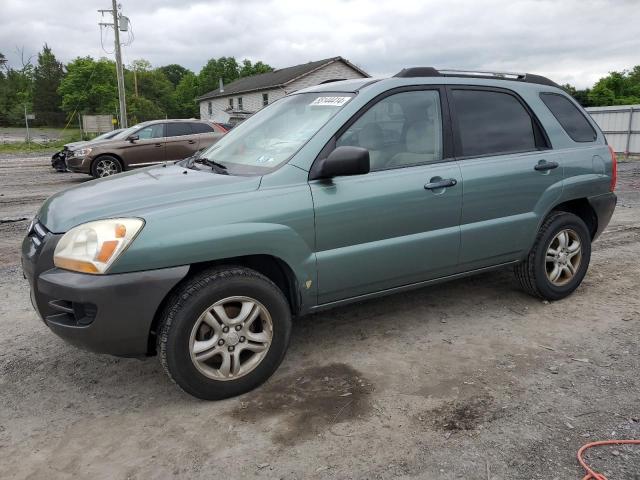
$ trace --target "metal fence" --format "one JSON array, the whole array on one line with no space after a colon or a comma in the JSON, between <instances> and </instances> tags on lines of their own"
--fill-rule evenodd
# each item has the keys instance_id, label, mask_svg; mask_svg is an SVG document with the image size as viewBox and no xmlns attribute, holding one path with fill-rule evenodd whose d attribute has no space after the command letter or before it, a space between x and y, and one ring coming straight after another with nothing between
<instances>
[{"instance_id":1,"label":"metal fence","mask_svg":"<svg viewBox=\"0 0 640 480\"><path fill-rule=\"evenodd\" d=\"M619 106L593 107L585 108L602 130L606 137L608 142L617 153L632 154L640 154L640 105L623 105Z\"/></svg>"}]
</instances>

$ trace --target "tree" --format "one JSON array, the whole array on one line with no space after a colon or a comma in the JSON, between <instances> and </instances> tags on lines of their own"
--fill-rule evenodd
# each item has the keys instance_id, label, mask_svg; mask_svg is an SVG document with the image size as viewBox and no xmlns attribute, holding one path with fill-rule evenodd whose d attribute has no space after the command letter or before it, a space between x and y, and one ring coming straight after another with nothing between
<instances>
[{"instance_id":1,"label":"tree","mask_svg":"<svg viewBox=\"0 0 640 480\"><path fill-rule=\"evenodd\" d=\"M629 70L625 70L621 72L610 72L608 76L601 78L594 86L589 93L588 97L593 106L615 105L636 104L640 103L640 64Z\"/></svg>"},{"instance_id":2,"label":"tree","mask_svg":"<svg viewBox=\"0 0 640 480\"><path fill-rule=\"evenodd\" d=\"M158 69L153 69L151 63L143 59L132 62L130 71L125 72L125 80L128 98L140 97L149 101L155 105L155 109L151 109L144 101L144 114L139 114L134 111L130 113L137 116L138 119L145 117L152 112L158 113L158 117L173 116L175 110L173 92L174 94L174 87L163 72Z\"/></svg>"},{"instance_id":3,"label":"tree","mask_svg":"<svg viewBox=\"0 0 640 480\"><path fill-rule=\"evenodd\" d=\"M174 104L176 109L176 113L175 117L184 118L198 117L199 109L195 99L198 95L199 89L198 82L198 78L193 72L187 72L182 78L176 88L174 94Z\"/></svg>"},{"instance_id":4,"label":"tree","mask_svg":"<svg viewBox=\"0 0 640 480\"><path fill-rule=\"evenodd\" d=\"M200 95L216 89L219 87L220 78L226 84L230 83L239 78L272 71L272 67L260 61L253 64L248 60L243 60L241 67L234 57L221 57L217 59L210 59L201 70L198 76L199 92Z\"/></svg>"},{"instance_id":5,"label":"tree","mask_svg":"<svg viewBox=\"0 0 640 480\"><path fill-rule=\"evenodd\" d=\"M128 100L127 109L127 116L131 123L132 124L149 120L153 120L165 117L165 114L156 103L146 98L139 96L133 96Z\"/></svg>"},{"instance_id":6,"label":"tree","mask_svg":"<svg viewBox=\"0 0 640 480\"><path fill-rule=\"evenodd\" d=\"M37 64L34 69L33 90L33 109L36 116L36 123L43 125L59 125L64 124L64 114L61 109L62 100L60 95L57 91L64 75L64 68L61 62L58 61L48 45L45 44L41 53L38 54Z\"/></svg>"},{"instance_id":7,"label":"tree","mask_svg":"<svg viewBox=\"0 0 640 480\"><path fill-rule=\"evenodd\" d=\"M25 106L30 112L31 108L33 87L33 74L34 70L31 61L31 57L25 60L24 50L19 50L21 57L22 68L17 69L10 67L4 55L0 54L0 66L4 67L4 71L0 77L0 125L24 125L24 114Z\"/></svg>"},{"instance_id":8,"label":"tree","mask_svg":"<svg viewBox=\"0 0 640 480\"><path fill-rule=\"evenodd\" d=\"M176 64L170 64L168 65L159 67L158 70L162 72L173 85L175 89L176 88L184 76L189 73L193 74L194 73L180 65Z\"/></svg>"},{"instance_id":9,"label":"tree","mask_svg":"<svg viewBox=\"0 0 640 480\"><path fill-rule=\"evenodd\" d=\"M222 79L223 83L227 84L239 78L239 67L237 61L232 57L221 57L218 59L210 59L201 70L198 76L199 94L202 94L218 88L220 79Z\"/></svg>"},{"instance_id":10,"label":"tree","mask_svg":"<svg viewBox=\"0 0 640 480\"><path fill-rule=\"evenodd\" d=\"M246 59L242 61L242 66L239 73L239 77L244 77L251 76L259 74L266 73L273 71L272 67L259 61L252 65L250 60Z\"/></svg>"},{"instance_id":11,"label":"tree","mask_svg":"<svg viewBox=\"0 0 640 480\"><path fill-rule=\"evenodd\" d=\"M61 82L58 91L62 98L62 108L70 117L74 112L90 114L116 114L118 106L118 98L115 62L103 58L98 60L88 57L78 57L67 65L67 73Z\"/></svg>"}]
</instances>

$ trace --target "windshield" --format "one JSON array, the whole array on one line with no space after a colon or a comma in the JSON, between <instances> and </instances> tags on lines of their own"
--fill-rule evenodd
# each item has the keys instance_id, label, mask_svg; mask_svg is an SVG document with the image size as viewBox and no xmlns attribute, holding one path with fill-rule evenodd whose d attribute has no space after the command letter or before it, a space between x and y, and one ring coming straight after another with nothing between
<instances>
[{"instance_id":1,"label":"windshield","mask_svg":"<svg viewBox=\"0 0 640 480\"><path fill-rule=\"evenodd\" d=\"M107 132L100 135L99 135L93 139L94 141L98 140L109 139L115 137L120 132L119 128L118 130Z\"/></svg>"},{"instance_id":2,"label":"windshield","mask_svg":"<svg viewBox=\"0 0 640 480\"><path fill-rule=\"evenodd\" d=\"M354 94L344 93L304 93L285 97L260 111L222 137L218 142L202 153L201 157L208 159L226 167L229 174L250 175L260 175L270 172L287 161L333 116L352 98Z\"/></svg>"}]
</instances>

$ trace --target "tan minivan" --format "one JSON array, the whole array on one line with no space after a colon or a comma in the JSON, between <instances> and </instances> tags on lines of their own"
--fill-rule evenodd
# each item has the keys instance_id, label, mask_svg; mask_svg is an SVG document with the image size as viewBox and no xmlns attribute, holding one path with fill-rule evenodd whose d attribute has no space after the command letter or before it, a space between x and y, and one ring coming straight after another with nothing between
<instances>
[{"instance_id":1,"label":"tan minivan","mask_svg":"<svg viewBox=\"0 0 640 480\"><path fill-rule=\"evenodd\" d=\"M164 120L144 122L126 129L110 139L84 146L79 146L77 150L72 150L66 159L68 169L73 172L89 174L96 178L109 176L131 168L147 166L169 161L179 160L189 157L199 150L214 144L226 133L226 129L216 124L201 120L189 119L191 120Z\"/></svg>"}]
</instances>

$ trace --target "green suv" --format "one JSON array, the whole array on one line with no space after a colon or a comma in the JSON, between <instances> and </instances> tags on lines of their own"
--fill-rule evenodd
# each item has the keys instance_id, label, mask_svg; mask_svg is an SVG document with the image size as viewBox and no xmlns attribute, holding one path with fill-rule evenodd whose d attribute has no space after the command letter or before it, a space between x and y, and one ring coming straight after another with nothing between
<instances>
[{"instance_id":1,"label":"green suv","mask_svg":"<svg viewBox=\"0 0 640 480\"><path fill-rule=\"evenodd\" d=\"M579 286L588 269L592 241L605 229L615 208L616 160L601 131L580 106L553 82L537 75L444 71L423 67L406 69L391 78L350 80L323 84L288 95L258 112L200 155L99 180L58 193L45 202L30 227L22 247L23 270L30 283L33 304L49 329L69 342L97 352L140 357L157 354L168 375L186 392L203 399L219 399L247 392L264 382L279 366L288 347L292 317L511 265L521 286L532 295L549 300L563 299Z\"/></svg>"}]
</instances>

